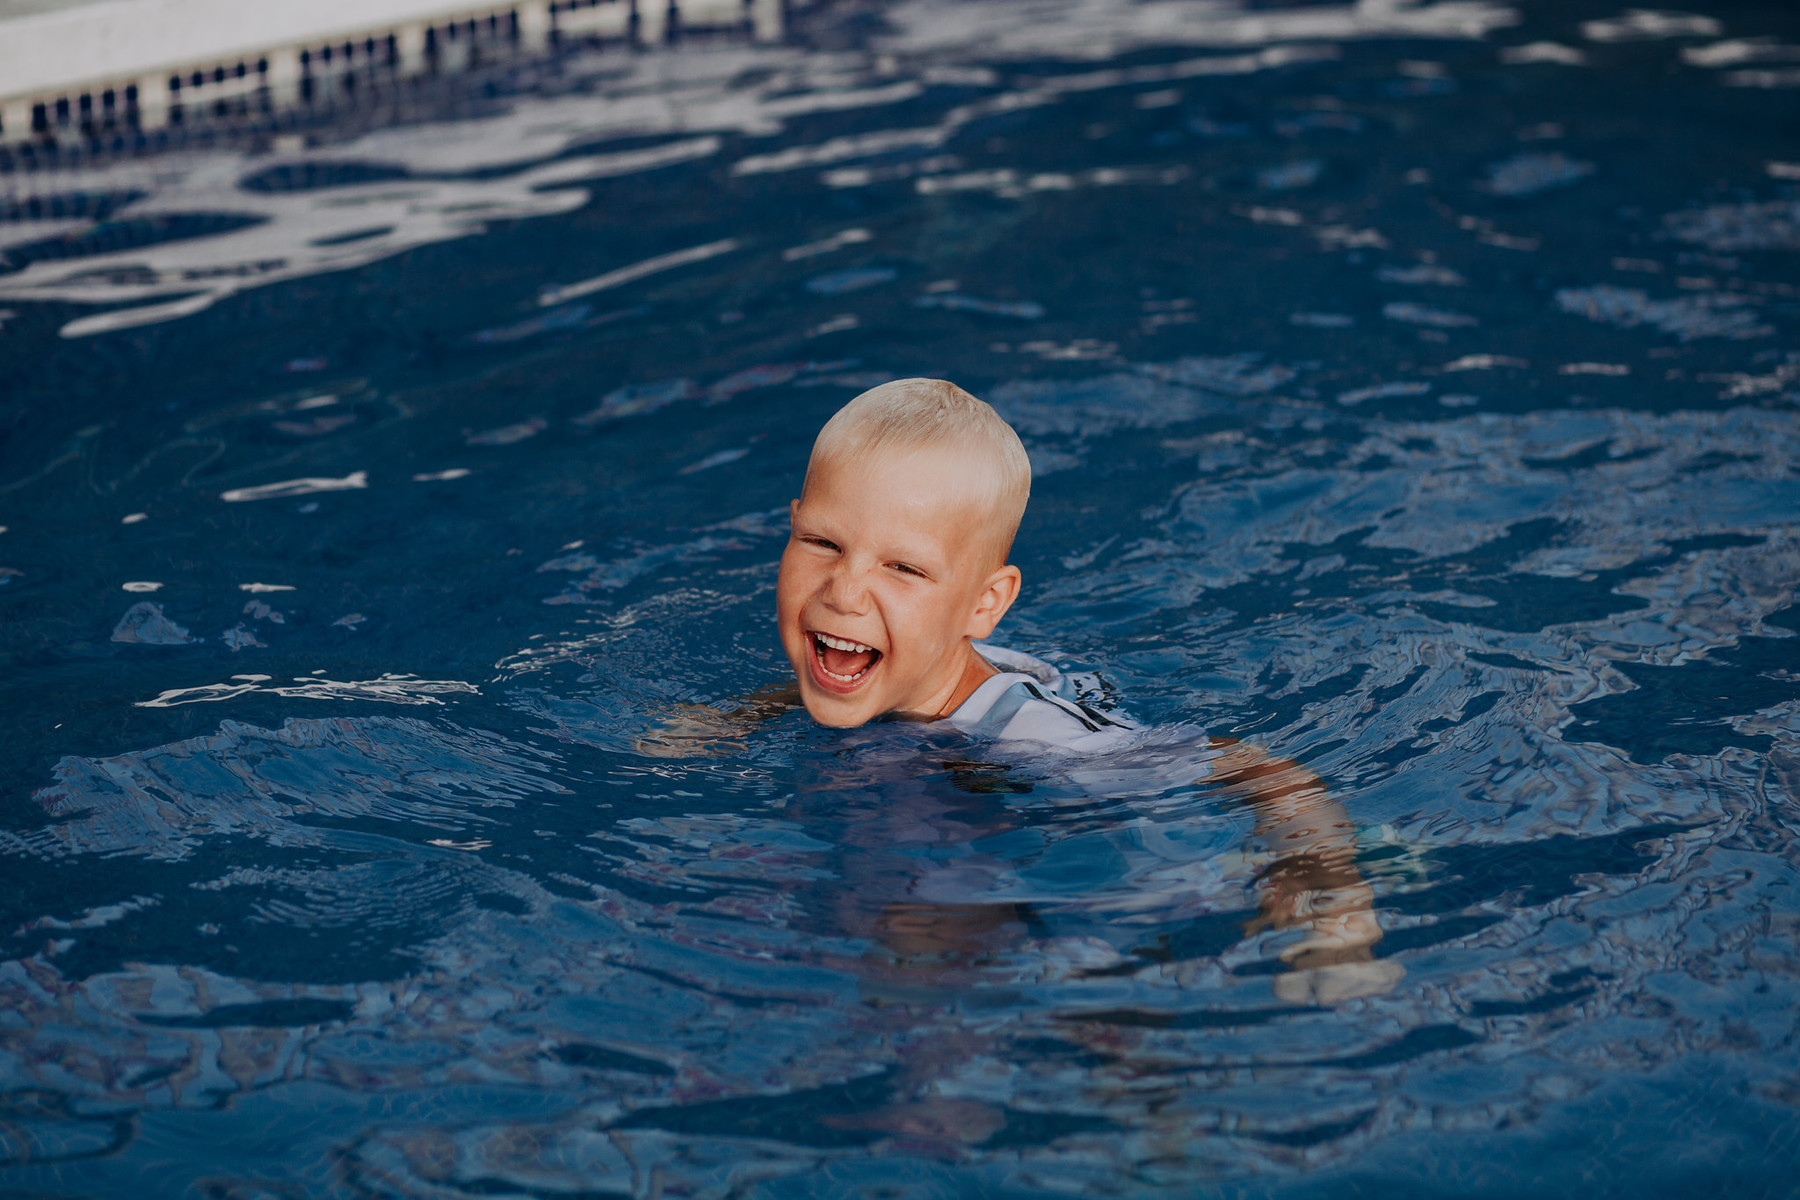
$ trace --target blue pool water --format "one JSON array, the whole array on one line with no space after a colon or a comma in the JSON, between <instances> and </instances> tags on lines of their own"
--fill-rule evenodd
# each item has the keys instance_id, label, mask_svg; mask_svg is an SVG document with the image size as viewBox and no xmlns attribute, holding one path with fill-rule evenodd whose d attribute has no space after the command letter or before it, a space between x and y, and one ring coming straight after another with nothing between
<instances>
[{"instance_id":1,"label":"blue pool water","mask_svg":"<svg viewBox=\"0 0 1800 1200\"><path fill-rule=\"evenodd\" d=\"M1643 14L1582 2L1330 5L902 0L817 9L782 47L717 40L650 54L578 49L405 124L322 124L309 144L200 139L148 156L63 160L1 181L0 708L0 1193L36 1197L1561 1196L1796 1195L1800 1099L1800 12L1778 3ZM750 721L740 702L785 673L770 617L785 514L818 424L863 386L913 373L956 378L1009 416L1034 455L1034 496L1015 552L1027 589L997 640L1053 661L1157 731L1123 759L1073 765L900 724L828 732L792 710ZM1317 770L1346 818L1381 939L1352 961L1309 966L1280 898L1307 869L1244 800L1194 782L1198 728L1248 739Z\"/></svg>"}]
</instances>

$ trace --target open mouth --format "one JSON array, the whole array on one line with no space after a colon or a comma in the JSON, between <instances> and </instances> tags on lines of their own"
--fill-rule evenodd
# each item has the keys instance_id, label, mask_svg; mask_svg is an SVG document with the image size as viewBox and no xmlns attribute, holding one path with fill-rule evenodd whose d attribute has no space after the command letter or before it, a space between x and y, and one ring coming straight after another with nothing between
<instances>
[{"instance_id":1,"label":"open mouth","mask_svg":"<svg viewBox=\"0 0 1800 1200\"><path fill-rule=\"evenodd\" d=\"M815 631L810 633L813 647L815 664L827 685L837 689L848 689L858 684L881 659L882 653L867 644Z\"/></svg>"}]
</instances>

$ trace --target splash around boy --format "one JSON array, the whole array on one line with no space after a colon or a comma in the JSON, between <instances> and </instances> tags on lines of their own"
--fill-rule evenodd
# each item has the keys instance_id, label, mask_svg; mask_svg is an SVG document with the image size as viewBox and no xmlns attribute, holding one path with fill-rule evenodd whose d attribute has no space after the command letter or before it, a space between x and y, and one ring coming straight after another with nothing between
<instances>
[{"instance_id":1,"label":"splash around boy","mask_svg":"<svg viewBox=\"0 0 1800 1200\"><path fill-rule=\"evenodd\" d=\"M780 639L797 676L800 699L813 719L827 726L852 727L889 714L926 719L948 718L1000 672L972 644L989 636L1020 593L1021 572L1006 561L1028 498L1031 466L1017 435L991 407L948 381L914 378L885 383L858 396L828 421L814 444L801 496L792 503L792 534L780 564L777 603Z\"/></svg>"}]
</instances>

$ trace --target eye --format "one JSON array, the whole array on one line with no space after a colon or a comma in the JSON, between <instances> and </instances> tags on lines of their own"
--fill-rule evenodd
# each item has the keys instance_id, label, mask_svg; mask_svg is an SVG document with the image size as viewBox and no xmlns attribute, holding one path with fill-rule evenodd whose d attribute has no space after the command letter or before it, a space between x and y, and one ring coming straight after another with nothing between
<instances>
[{"instance_id":1,"label":"eye","mask_svg":"<svg viewBox=\"0 0 1800 1200\"><path fill-rule=\"evenodd\" d=\"M909 564L901 562L893 562L888 564L889 567L901 573L921 578L929 578L927 573Z\"/></svg>"},{"instance_id":2,"label":"eye","mask_svg":"<svg viewBox=\"0 0 1800 1200\"><path fill-rule=\"evenodd\" d=\"M836 544L823 537L804 535L798 539L806 544L831 552L836 552L840 549Z\"/></svg>"}]
</instances>

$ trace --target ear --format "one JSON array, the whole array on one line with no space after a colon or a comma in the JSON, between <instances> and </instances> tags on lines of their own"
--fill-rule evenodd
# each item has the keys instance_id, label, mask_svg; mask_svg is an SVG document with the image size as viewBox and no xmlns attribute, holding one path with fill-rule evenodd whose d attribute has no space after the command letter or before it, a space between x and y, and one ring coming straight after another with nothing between
<instances>
[{"instance_id":1,"label":"ear","mask_svg":"<svg viewBox=\"0 0 1800 1200\"><path fill-rule=\"evenodd\" d=\"M964 634L976 640L983 640L990 635L1016 599L1022 586L1022 574L1016 566L1006 565L993 572L988 578L979 594Z\"/></svg>"}]
</instances>

